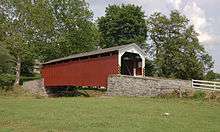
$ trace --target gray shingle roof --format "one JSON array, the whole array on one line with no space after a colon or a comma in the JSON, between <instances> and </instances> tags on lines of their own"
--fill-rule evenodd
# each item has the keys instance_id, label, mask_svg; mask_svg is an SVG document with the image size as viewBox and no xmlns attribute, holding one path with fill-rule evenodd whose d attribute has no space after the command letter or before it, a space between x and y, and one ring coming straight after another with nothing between
<instances>
[{"instance_id":1,"label":"gray shingle roof","mask_svg":"<svg viewBox=\"0 0 220 132\"><path fill-rule=\"evenodd\" d=\"M56 62L65 61L63 60L68 60L76 58L89 56L94 55L105 53L114 51L118 51L127 47L134 46L138 46L135 44L126 44L128 45L124 45L113 47L102 49L97 50L88 52L81 53L72 55L67 57L55 59L44 63L42 64L44 65Z\"/></svg>"}]
</instances>

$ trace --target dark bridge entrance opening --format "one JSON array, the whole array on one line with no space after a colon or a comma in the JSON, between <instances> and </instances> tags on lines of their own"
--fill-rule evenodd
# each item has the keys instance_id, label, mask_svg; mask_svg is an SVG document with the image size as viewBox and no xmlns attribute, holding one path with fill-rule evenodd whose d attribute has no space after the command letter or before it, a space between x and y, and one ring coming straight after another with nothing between
<instances>
[{"instance_id":1,"label":"dark bridge entrance opening","mask_svg":"<svg viewBox=\"0 0 220 132\"><path fill-rule=\"evenodd\" d=\"M142 75L142 60L140 56L141 55L137 55L139 54L126 52L122 55L121 60L121 74L124 75L136 76L137 75Z\"/></svg>"}]
</instances>

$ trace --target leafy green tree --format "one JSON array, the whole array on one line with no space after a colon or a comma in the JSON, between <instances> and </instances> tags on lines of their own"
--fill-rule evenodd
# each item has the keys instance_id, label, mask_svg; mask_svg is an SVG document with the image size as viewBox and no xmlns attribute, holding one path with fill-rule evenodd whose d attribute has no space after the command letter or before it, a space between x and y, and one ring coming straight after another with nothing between
<instances>
[{"instance_id":1,"label":"leafy green tree","mask_svg":"<svg viewBox=\"0 0 220 132\"><path fill-rule=\"evenodd\" d=\"M37 39L32 41L37 44L39 56L41 56L42 60L45 61L66 56L71 55L76 53L88 51L96 49L99 41L99 34L98 30L96 26L93 22L93 13L89 10L88 5L84 0L51 0L50 2L46 2L41 0L35 2L34 6L36 6L35 11L33 15L37 18L34 23L39 26L35 29L39 29L35 35ZM46 23L43 21L47 21Z\"/></svg>"},{"instance_id":2,"label":"leafy green tree","mask_svg":"<svg viewBox=\"0 0 220 132\"><path fill-rule=\"evenodd\" d=\"M92 12L88 8L87 3L83 0L51 0L47 1L43 0L4 0L0 2L0 25L1 33L4 37L0 40L1 44L8 50L10 55L11 55L15 58L16 66L15 68L16 78L14 85L18 85L20 80L21 73L30 72L32 66L29 62L33 62L34 59L38 59L44 61L61 57L67 56L75 53L87 51L95 49L99 41L98 36L99 38L98 30L94 24L92 20Z\"/></svg>"},{"instance_id":3,"label":"leafy green tree","mask_svg":"<svg viewBox=\"0 0 220 132\"><path fill-rule=\"evenodd\" d=\"M153 60L147 60L146 58L145 63L145 76L154 76L155 72L155 65Z\"/></svg>"},{"instance_id":4,"label":"leafy green tree","mask_svg":"<svg viewBox=\"0 0 220 132\"><path fill-rule=\"evenodd\" d=\"M207 72L210 71L213 66L213 62L212 59L205 50L203 46L199 44L198 35L194 29L194 27L190 24L188 19L177 11L172 11L169 17L166 16L160 13L155 13L148 18L147 23L149 32L149 52L154 59L156 66L156 73L160 76L176 78L185 79L202 79Z\"/></svg>"},{"instance_id":5,"label":"leafy green tree","mask_svg":"<svg viewBox=\"0 0 220 132\"><path fill-rule=\"evenodd\" d=\"M1 46L0 47L0 75L3 74L8 73L12 73L12 67L14 66L13 64L13 60L14 60L12 56L9 54L8 50Z\"/></svg>"},{"instance_id":6,"label":"leafy green tree","mask_svg":"<svg viewBox=\"0 0 220 132\"><path fill-rule=\"evenodd\" d=\"M27 9L31 4L31 2L27 0L26 1L18 0L5 0L0 2L0 7L2 22L1 27L0 27L3 31L4 39L1 40L1 44L3 44L9 52L10 56L11 54L15 59L16 65L15 69L16 75L16 77L14 85L19 85L20 79L21 67L21 63L24 57L26 56L30 56L34 53L32 52L31 51L31 46L28 39L27 38L27 31L30 29L30 25L27 18L29 14Z\"/></svg>"},{"instance_id":7,"label":"leafy green tree","mask_svg":"<svg viewBox=\"0 0 220 132\"><path fill-rule=\"evenodd\" d=\"M220 80L220 73L215 73L216 75L216 79L219 80Z\"/></svg>"},{"instance_id":8,"label":"leafy green tree","mask_svg":"<svg viewBox=\"0 0 220 132\"><path fill-rule=\"evenodd\" d=\"M0 75L2 74L10 71L10 68L7 68L10 66L11 62L13 59L11 55L10 55L8 50L4 47L2 42L3 42L5 38L4 29L3 27L5 18L4 19L3 15L0 15Z\"/></svg>"},{"instance_id":9,"label":"leafy green tree","mask_svg":"<svg viewBox=\"0 0 220 132\"><path fill-rule=\"evenodd\" d=\"M35 63L33 59L31 58L25 58L21 63L22 67L21 68L21 75L27 77L33 77L34 75L34 71L33 73L34 69Z\"/></svg>"},{"instance_id":10,"label":"leafy green tree","mask_svg":"<svg viewBox=\"0 0 220 132\"><path fill-rule=\"evenodd\" d=\"M207 80L211 80L209 81L214 80L217 78L217 74L212 70L210 71L205 75L204 79Z\"/></svg>"},{"instance_id":11,"label":"leafy green tree","mask_svg":"<svg viewBox=\"0 0 220 132\"><path fill-rule=\"evenodd\" d=\"M127 44L132 43L136 43L141 45L146 43L147 33L147 31L144 12L141 7L129 4L130 5L126 5L122 4L123 5L111 5L107 7L105 12L106 12L105 16L102 17L98 19L98 24L99 30L101 34L101 38L100 42L102 47L110 47L114 46Z\"/></svg>"}]
</instances>

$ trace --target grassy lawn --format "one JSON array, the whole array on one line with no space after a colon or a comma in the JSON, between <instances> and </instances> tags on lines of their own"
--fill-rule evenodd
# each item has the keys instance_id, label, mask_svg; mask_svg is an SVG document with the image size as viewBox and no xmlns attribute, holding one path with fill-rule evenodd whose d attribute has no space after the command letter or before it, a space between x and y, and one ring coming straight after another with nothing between
<instances>
[{"instance_id":1,"label":"grassy lawn","mask_svg":"<svg viewBox=\"0 0 220 132\"><path fill-rule=\"evenodd\" d=\"M123 97L105 98L97 97L85 98L81 97L57 98L40 99L26 98L0 97L0 131L26 131L30 132L39 131L97 131L103 132L110 131L117 131L132 132L137 131L144 132L142 131L157 132L175 132L179 131L188 132L220 132L220 103L214 102L195 101L187 99L164 99L142 98L129 98ZM170 116L163 116L164 112L169 112Z\"/></svg>"}]
</instances>

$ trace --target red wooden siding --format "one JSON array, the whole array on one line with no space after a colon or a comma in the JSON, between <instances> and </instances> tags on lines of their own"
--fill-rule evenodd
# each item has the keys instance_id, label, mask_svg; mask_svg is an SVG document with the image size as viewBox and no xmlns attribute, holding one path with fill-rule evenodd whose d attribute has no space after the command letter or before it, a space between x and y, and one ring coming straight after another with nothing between
<instances>
[{"instance_id":1,"label":"red wooden siding","mask_svg":"<svg viewBox=\"0 0 220 132\"><path fill-rule=\"evenodd\" d=\"M107 85L107 81L108 75L113 74L118 74L118 58L117 54L113 54L112 56L107 56L95 58L88 58L88 59L72 61L54 64L48 65L43 66L41 72L43 76L45 86L102 86L106 87Z\"/></svg>"}]
</instances>

